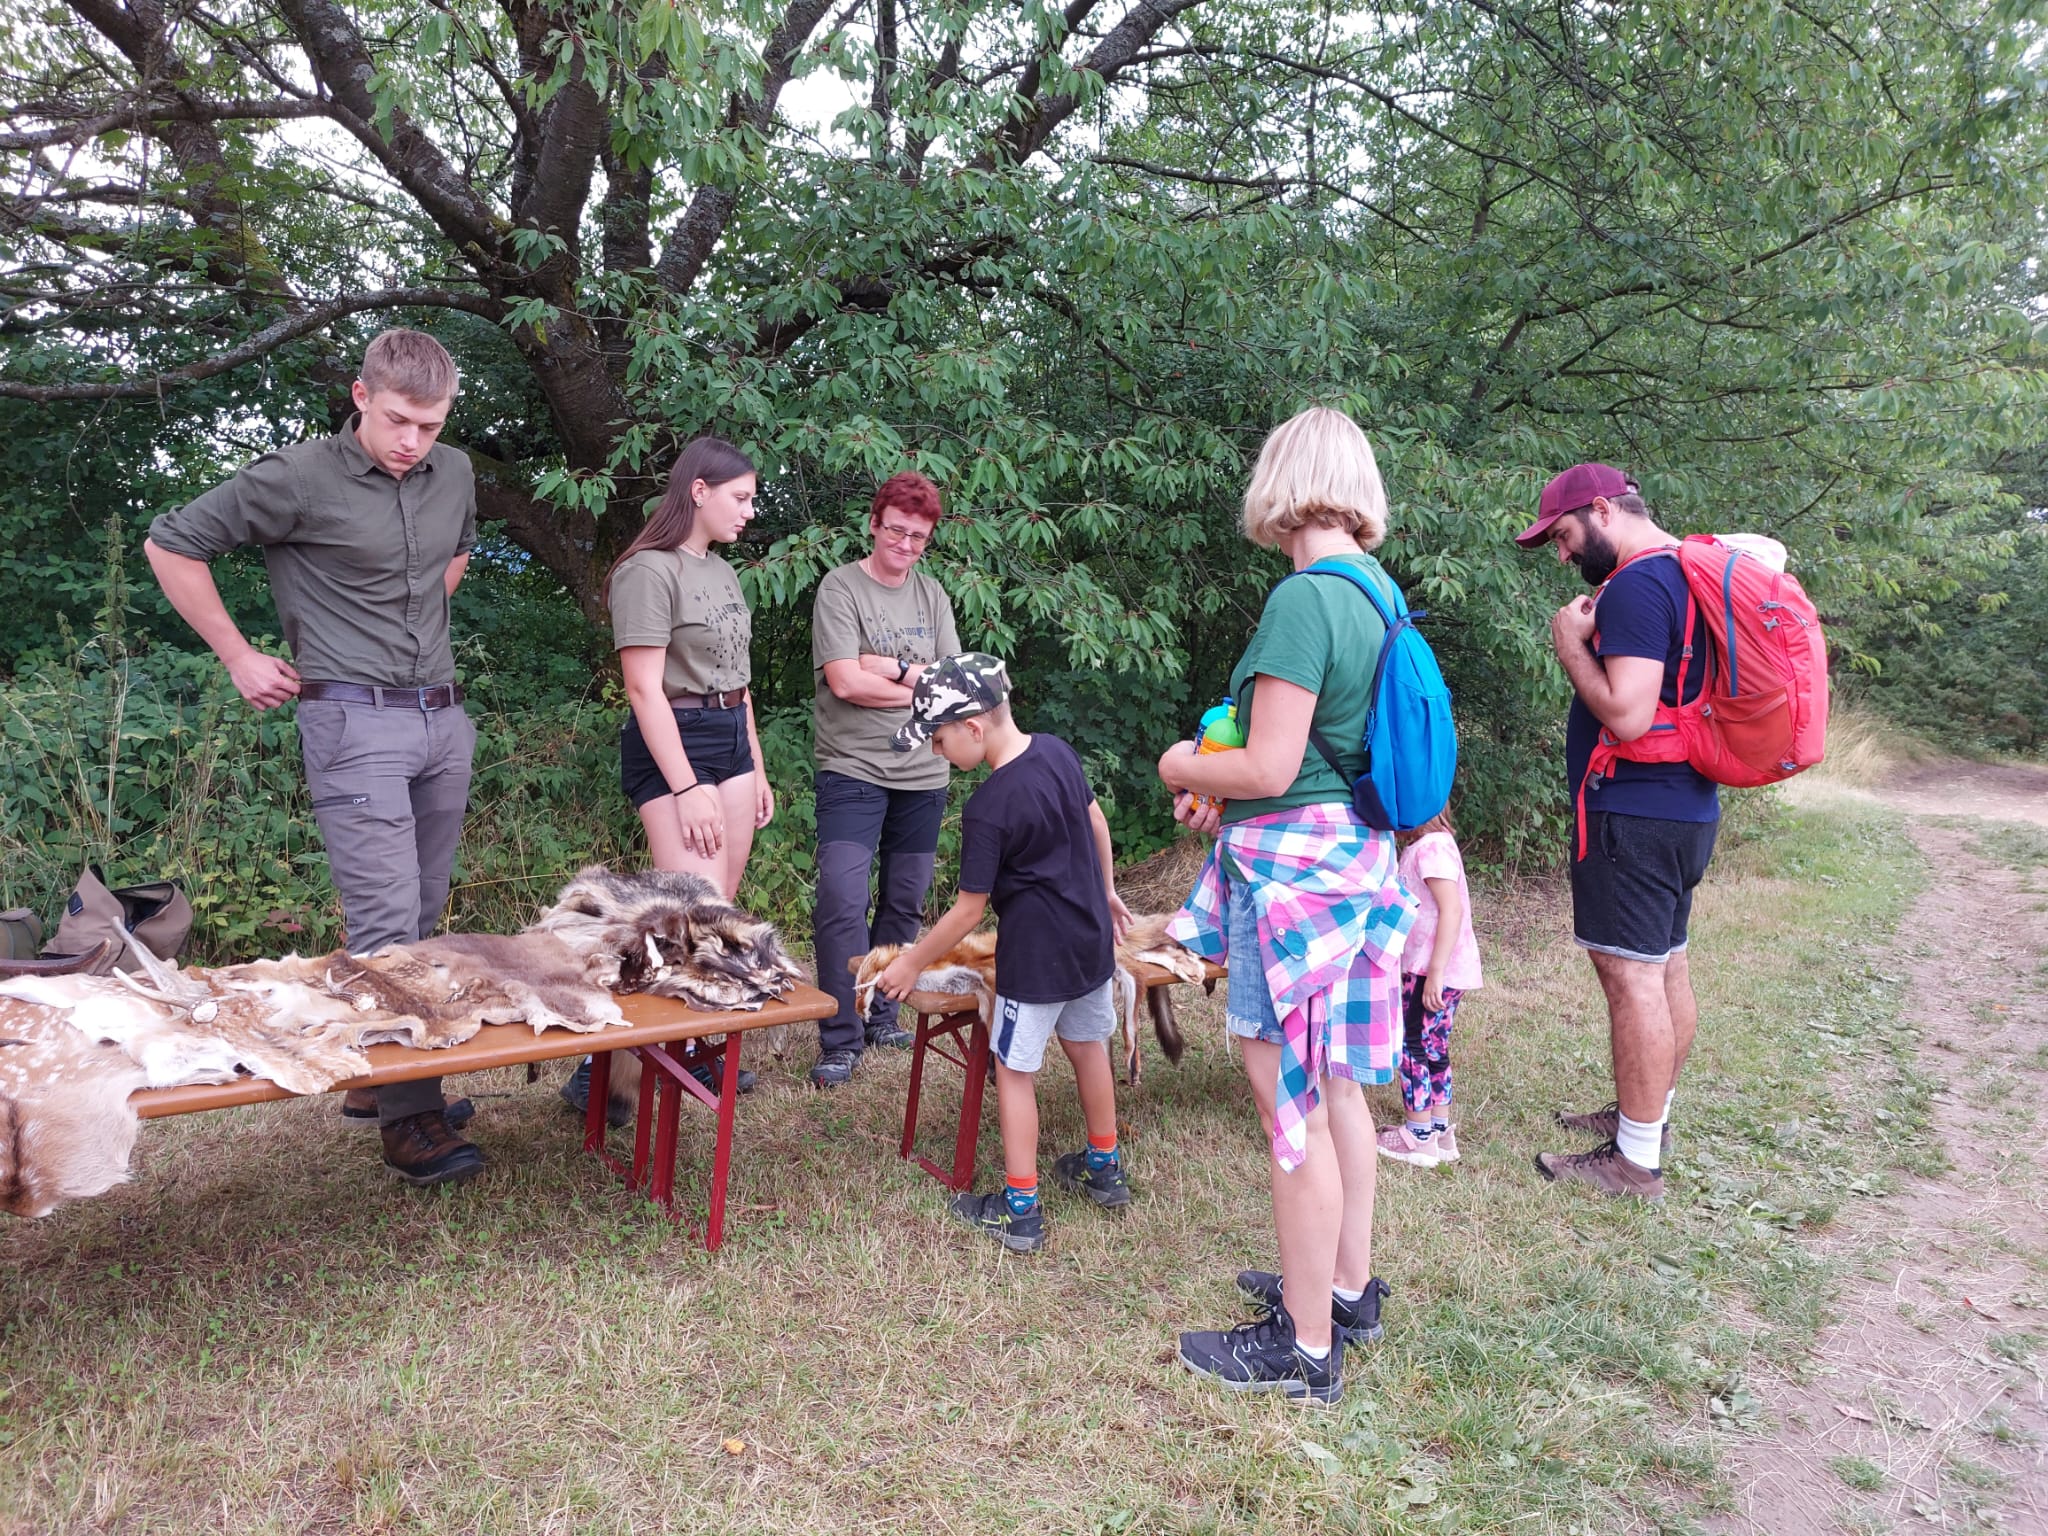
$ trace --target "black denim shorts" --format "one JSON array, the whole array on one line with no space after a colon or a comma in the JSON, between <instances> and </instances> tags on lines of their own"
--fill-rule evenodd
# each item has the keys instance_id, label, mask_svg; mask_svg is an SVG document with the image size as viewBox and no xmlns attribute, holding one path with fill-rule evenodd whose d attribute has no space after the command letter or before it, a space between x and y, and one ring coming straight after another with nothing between
<instances>
[{"instance_id":1,"label":"black denim shorts","mask_svg":"<svg viewBox=\"0 0 2048 1536\"><path fill-rule=\"evenodd\" d=\"M1693 822L1588 811L1585 857L1572 860L1571 869L1575 942L1586 949L1637 961L1661 962L1686 948L1693 893L1709 865L1718 830L1718 821Z\"/></svg>"},{"instance_id":2,"label":"black denim shorts","mask_svg":"<svg viewBox=\"0 0 2048 1536\"><path fill-rule=\"evenodd\" d=\"M748 711L742 707L730 709L673 709L674 718L697 783L715 785L756 769L746 725ZM621 786L629 800L637 808L687 786L670 786L647 746L637 719L629 715L621 731Z\"/></svg>"}]
</instances>

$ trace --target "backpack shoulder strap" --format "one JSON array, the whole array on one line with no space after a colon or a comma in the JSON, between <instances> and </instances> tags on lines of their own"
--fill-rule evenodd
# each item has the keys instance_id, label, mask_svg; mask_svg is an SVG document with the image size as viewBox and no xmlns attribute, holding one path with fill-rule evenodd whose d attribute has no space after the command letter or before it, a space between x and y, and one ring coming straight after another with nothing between
<instances>
[{"instance_id":1,"label":"backpack shoulder strap","mask_svg":"<svg viewBox=\"0 0 2048 1536\"><path fill-rule=\"evenodd\" d=\"M1289 577L1319 575L1340 577L1364 593L1381 619L1390 637L1398 618L1409 612L1398 588L1388 581L1393 593L1392 609L1365 574L1352 565L1316 562ZM1339 778L1347 782L1351 779L1327 737L1310 721L1309 740ZM1386 654L1385 641L1375 671L1375 685ZM1365 771L1370 771L1370 755L1368 751Z\"/></svg>"},{"instance_id":2,"label":"backpack shoulder strap","mask_svg":"<svg viewBox=\"0 0 2048 1536\"><path fill-rule=\"evenodd\" d=\"M1297 576L1322 575L1339 577L1356 587L1368 597L1387 628L1392 629L1396 617L1407 612L1405 603L1397 588L1389 580L1389 586L1393 593L1393 604L1391 611L1385 599L1366 575L1355 567L1347 564L1316 562L1292 575Z\"/></svg>"}]
</instances>

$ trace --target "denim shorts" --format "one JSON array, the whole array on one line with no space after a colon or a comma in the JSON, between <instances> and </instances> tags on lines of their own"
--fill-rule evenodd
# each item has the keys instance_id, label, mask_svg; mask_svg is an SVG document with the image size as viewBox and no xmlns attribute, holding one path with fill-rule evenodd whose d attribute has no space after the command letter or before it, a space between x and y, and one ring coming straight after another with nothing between
<instances>
[{"instance_id":1,"label":"denim shorts","mask_svg":"<svg viewBox=\"0 0 2048 1536\"><path fill-rule=\"evenodd\" d=\"M1231 979L1227 985L1226 1027L1230 1035L1276 1045L1284 1043L1284 1031L1277 1016L1265 978L1254 903L1247 886L1233 882L1229 892L1229 914L1227 930L1228 956Z\"/></svg>"}]
</instances>

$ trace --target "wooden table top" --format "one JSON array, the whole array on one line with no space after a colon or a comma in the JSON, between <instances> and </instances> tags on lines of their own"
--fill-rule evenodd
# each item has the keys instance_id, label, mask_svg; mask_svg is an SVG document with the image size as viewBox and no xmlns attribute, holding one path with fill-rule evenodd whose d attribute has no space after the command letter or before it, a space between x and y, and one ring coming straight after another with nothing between
<instances>
[{"instance_id":1,"label":"wooden table top","mask_svg":"<svg viewBox=\"0 0 2048 1536\"><path fill-rule=\"evenodd\" d=\"M370 1072L332 1086L334 1091L465 1073L605 1050L741 1033L762 1027L828 1018L836 1009L834 998L812 987L799 985L785 998L754 1012L705 1012L670 998L644 994L616 995L627 1024L589 1033L552 1029L537 1033L526 1023L487 1025L469 1040L447 1049L419 1050L393 1043L367 1047ZM154 1118L295 1097L269 1079L249 1077L225 1084L137 1090L129 1100L141 1118Z\"/></svg>"}]
</instances>

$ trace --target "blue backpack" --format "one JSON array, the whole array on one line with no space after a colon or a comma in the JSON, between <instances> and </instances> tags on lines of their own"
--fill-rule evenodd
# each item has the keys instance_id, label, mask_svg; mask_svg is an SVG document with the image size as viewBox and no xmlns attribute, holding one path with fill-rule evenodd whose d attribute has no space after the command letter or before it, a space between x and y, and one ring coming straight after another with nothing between
<instances>
[{"instance_id":1,"label":"blue backpack","mask_svg":"<svg viewBox=\"0 0 2048 1536\"><path fill-rule=\"evenodd\" d=\"M1387 629L1374 671L1369 712L1362 742L1366 768L1352 783L1353 808L1368 826L1384 831L1404 831L1423 825L1445 810L1455 776L1457 753L1450 694L1428 642L1413 625L1427 613L1409 610L1397 587L1393 587L1393 611L1366 577L1353 566L1317 563L1296 574L1337 576L1357 587L1371 601ZM1346 773L1328 740L1312 724L1309 737L1340 778Z\"/></svg>"}]
</instances>

